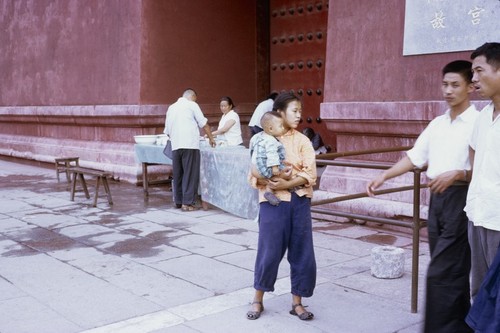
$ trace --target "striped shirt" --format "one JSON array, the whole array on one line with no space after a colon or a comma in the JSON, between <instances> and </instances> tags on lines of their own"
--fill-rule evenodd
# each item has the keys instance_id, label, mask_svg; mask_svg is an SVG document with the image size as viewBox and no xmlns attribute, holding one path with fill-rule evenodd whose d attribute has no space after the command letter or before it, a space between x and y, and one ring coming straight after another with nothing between
<instances>
[{"instance_id":1,"label":"striped shirt","mask_svg":"<svg viewBox=\"0 0 500 333\"><path fill-rule=\"evenodd\" d=\"M303 187L294 192L299 196L306 196L312 199L313 191L313 186L315 185L317 176L316 169L316 157L315 152L310 141L306 136L294 129L292 129L279 138L279 139L285 148L285 156L286 154L285 164L292 166L292 178L299 177L305 178L306 182ZM259 202L263 202L267 200L263 196L266 190L264 186L256 186L257 180L255 177L251 177L250 181L253 187L259 189ZM282 201L291 201L291 192L287 190L280 190L278 191L274 191L275 195Z\"/></svg>"}]
</instances>

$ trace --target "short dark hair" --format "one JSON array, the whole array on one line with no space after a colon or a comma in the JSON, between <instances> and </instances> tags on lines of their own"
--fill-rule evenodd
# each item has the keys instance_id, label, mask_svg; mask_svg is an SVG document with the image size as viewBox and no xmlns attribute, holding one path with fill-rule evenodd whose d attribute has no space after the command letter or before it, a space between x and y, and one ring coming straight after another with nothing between
<instances>
[{"instance_id":1,"label":"short dark hair","mask_svg":"<svg viewBox=\"0 0 500 333\"><path fill-rule=\"evenodd\" d=\"M472 64L470 61L462 60L457 60L452 62L451 62L444 66L442 70L442 73L443 77L448 73L455 73L459 74L464 78L466 82L471 83L473 74L472 71Z\"/></svg>"},{"instance_id":2,"label":"short dark hair","mask_svg":"<svg viewBox=\"0 0 500 333\"><path fill-rule=\"evenodd\" d=\"M316 133L315 132L311 127L305 127L302 131L303 134L307 136L310 140L312 140Z\"/></svg>"},{"instance_id":3,"label":"short dark hair","mask_svg":"<svg viewBox=\"0 0 500 333\"><path fill-rule=\"evenodd\" d=\"M232 100L229 96L223 96L220 101L223 102L221 101L226 101L228 104L232 106L232 108L235 108L235 106Z\"/></svg>"},{"instance_id":4,"label":"short dark hair","mask_svg":"<svg viewBox=\"0 0 500 333\"><path fill-rule=\"evenodd\" d=\"M264 130L270 124L272 119L277 118L281 118L281 114L279 112L275 111L269 111L265 113L264 113L260 121L261 126Z\"/></svg>"},{"instance_id":5,"label":"short dark hair","mask_svg":"<svg viewBox=\"0 0 500 333\"><path fill-rule=\"evenodd\" d=\"M273 107L273 111L279 111L277 110L285 111L288 106L289 103L293 101L299 101L300 103L300 99L297 96L290 92L285 92L279 94L274 101Z\"/></svg>"},{"instance_id":6,"label":"short dark hair","mask_svg":"<svg viewBox=\"0 0 500 333\"><path fill-rule=\"evenodd\" d=\"M474 50L471 55L471 59L475 59L476 57L483 56L486 58L486 62L497 69L500 68L500 43L496 42L489 42L491 43L486 43Z\"/></svg>"},{"instance_id":7,"label":"short dark hair","mask_svg":"<svg viewBox=\"0 0 500 333\"><path fill-rule=\"evenodd\" d=\"M269 94L266 99L272 99L274 101L278 95L278 93L277 92L273 92Z\"/></svg>"}]
</instances>

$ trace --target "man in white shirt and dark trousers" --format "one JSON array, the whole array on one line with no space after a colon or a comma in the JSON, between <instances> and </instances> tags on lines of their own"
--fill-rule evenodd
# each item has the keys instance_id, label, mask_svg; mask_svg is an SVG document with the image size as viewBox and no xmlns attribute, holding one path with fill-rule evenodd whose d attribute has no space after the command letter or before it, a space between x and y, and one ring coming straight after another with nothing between
<instances>
[{"instance_id":1,"label":"man in white shirt and dark trousers","mask_svg":"<svg viewBox=\"0 0 500 333\"><path fill-rule=\"evenodd\" d=\"M472 180L467 198L467 203L465 210L469 218L469 241L472 253L471 286L471 295L475 296L486 274L496 255L500 242L500 103L500 43L487 43L476 49L471 55L474 85L481 96L491 99L491 103L484 107L476 123L470 143L473 166Z\"/></svg>"},{"instance_id":2,"label":"man in white shirt and dark trousers","mask_svg":"<svg viewBox=\"0 0 500 333\"><path fill-rule=\"evenodd\" d=\"M197 96L194 90L188 88L179 99L167 109L164 133L168 135L171 141L172 147L172 159L174 200L177 208L182 208L183 211L191 211L196 209L195 204L198 188L200 173L200 154L199 147L200 133L199 128L203 128L209 139L210 145L214 147L215 143L207 118L204 116L199 106L196 102Z\"/></svg>"},{"instance_id":3,"label":"man in white shirt and dark trousers","mask_svg":"<svg viewBox=\"0 0 500 333\"><path fill-rule=\"evenodd\" d=\"M470 307L470 288L469 284L470 262L470 249L467 237L467 216L463 210L465 206L471 166L469 160L469 141L478 112L470 102L469 94L473 92L471 65L468 61L459 60L447 64L442 71L443 76L441 89L449 108L444 114L433 119L420 135L412 149L408 151L407 155L389 169L383 172L367 184L367 194L374 196L374 191L386 181L409 171L416 167L428 166L427 175L431 192L428 217L428 232L431 260L428 267L426 289L426 303L424 332L428 333L473 332L464 321Z\"/></svg>"}]
</instances>

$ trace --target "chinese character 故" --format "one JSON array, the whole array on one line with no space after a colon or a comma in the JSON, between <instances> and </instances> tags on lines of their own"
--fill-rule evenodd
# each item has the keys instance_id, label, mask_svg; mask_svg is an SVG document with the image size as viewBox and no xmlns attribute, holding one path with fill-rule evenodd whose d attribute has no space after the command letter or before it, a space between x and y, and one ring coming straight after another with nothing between
<instances>
[{"instance_id":1,"label":"chinese character \u6545","mask_svg":"<svg viewBox=\"0 0 500 333\"><path fill-rule=\"evenodd\" d=\"M440 11L435 13L434 19L430 21L432 25L433 28L436 29L445 28L444 21L445 17L442 11Z\"/></svg>"}]
</instances>

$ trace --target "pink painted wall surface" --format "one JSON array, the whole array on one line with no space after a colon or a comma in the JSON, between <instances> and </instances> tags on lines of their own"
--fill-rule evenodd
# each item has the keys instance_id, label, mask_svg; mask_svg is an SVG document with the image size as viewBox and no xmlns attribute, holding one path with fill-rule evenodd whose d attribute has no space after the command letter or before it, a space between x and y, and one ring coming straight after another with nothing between
<instances>
[{"instance_id":1,"label":"pink painted wall surface","mask_svg":"<svg viewBox=\"0 0 500 333\"><path fill-rule=\"evenodd\" d=\"M399 145L411 145L430 120L445 111L446 105L443 101L440 88L442 75L441 70L446 63L459 59L469 59L471 51L428 55L402 56L403 45L405 2L398 0L387 0L382 7L370 0L361 0L354 2L347 0L330 1L324 102L321 106L321 115L326 121L329 129L338 133L337 142L338 151L371 149Z\"/></svg>"},{"instance_id":2,"label":"pink painted wall surface","mask_svg":"<svg viewBox=\"0 0 500 333\"><path fill-rule=\"evenodd\" d=\"M237 103L258 103L257 89L256 4L250 0L231 2L224 0L201 1L194 10L191 2L171 0L91 0L79 1L57 0L16 1L2 0L0 4L0 22L2 51L0 55L0 70L2 74L2 88L0 92L0 106L49 105L148 104L169 104L178 98L185 87L194 87L201 97L200 103L218 103L221 96L230 95Z\"/></svg>"},{"instance_id":3,"label":"pink painted wall surface","mask_svg":"<svg viewBox=\"0 0 500 333\"><path fill-rule=\"evenodd\" d=\"M217 103L216 114L219 118L218 104L221 96L230 96L236 104L251 103L258 101L257 90L257 66L256 5L254 0L242 0L236 1L218 0L188 1L168 0L164 1L152 0L143 0L143 18L141 64L141 85L140 90L141 102L151 104L164 104L174 102L186 87L192 87L198 92L200 104L209 103ZM209 113L213 112L209 107Z\"/></svg>"},{"instance_id":4,"label":"pink painted wall surface","mask_svg":"<svg viewBox=\"0 0 500 333\"><path fill-rule=\"evenodd\" d=\"M411 146L430 120L443 113L446 108L440 89L442 76L441 69L448 62L459 59L469 59L471 51L438 54L407 56L402 56L405 12L405 2L400 0L386 0L382 3L371 0L335 0L329 2L329 9L324 101L321 105L321 116L327 124L327 128L337 134L337 148L338 152L378 149L400 146ZM381 170L335 167L329 166L321 177L320 189L328 193L352 194L364 193L367 182L375 177ZM412 216L412 193L411 191L353 202L356 206L345 208L350 211L382 216ZM359 160L381 162L397 162L405 153L383 153L348 158ZM392 187L412 184L412 174L407 174L386 182L386 186ZM427 204L428 191L422 191L422 204ZM394 201L401 205L396 210ZM421 216L426 217L425 206Z\"/></svg>"},{"instance_id":5,"label":"pink painted wall surface","mask_svg":"<svg viewBox=\"0 0 500 333\"><path fill-rule=\"evenodd\" d=\"M247 122L266 85L256 83L266 59L264 50L257 48L257 41L262 40L265 29L257 30L257 6L255 1L204 0L195 2L164 0L0 0L0 46L0 70L1 74L0 106L0 155L47 161L66 155L80 155L81 164L107 170L132 181L139 176L140 168L133 156L133 136L139 134L160 134L163 130L166 108L175 101L186 87L195 88L199 94L199 103L212 126L216 127L221 115L219 104L220 97L228 95L235 101L242 123L243 134L248 137Z\"/></svg>"},{"instance_id":6,"label":"pink painted wall surface","mask_svg":"<svg viewBox=\"0 0 500 333\"><path fill-rule=\"evenodd\" d=\"M370 0L359 0L354 2L347 0L330 1L325 90L325 102L372 101L405 101L442 100L440 91L441 73L441 68L448 62L459 59L469 59L470 52L461 52L411 56L402 57L403 43L405 2L400 0L384 0L383 5Z\"/></svg>"},{"instance_id":7,"label":"pink painted wall surface","mask_svg":"<svg viewBox=\"0 0 500 333\"><path fill-rule=\"evenodd\" d=\"M0 5L0 44L2 48L0 55L0 69L1 75L0 106L131 104L139 103L141 28L141 1L133 0L89 0L79 1L57 0L1 0Z\"/></svg>"}]
</instances>

